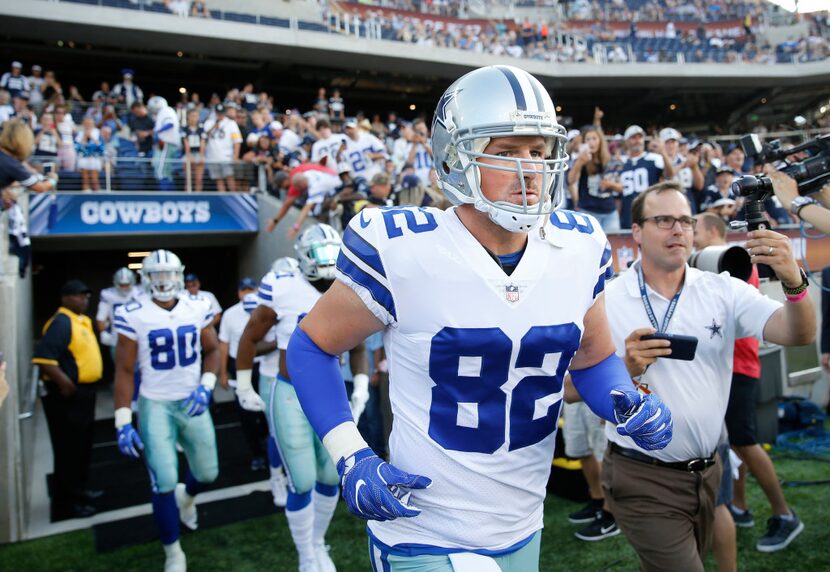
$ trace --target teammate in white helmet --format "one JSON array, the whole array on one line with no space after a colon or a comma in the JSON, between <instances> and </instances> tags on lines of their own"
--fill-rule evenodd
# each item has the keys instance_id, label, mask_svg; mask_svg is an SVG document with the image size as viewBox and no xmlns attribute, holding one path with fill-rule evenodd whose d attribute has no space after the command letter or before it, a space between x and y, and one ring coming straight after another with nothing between
<instances>
[{"instance_id":1,"label":"teammate in white helmet","mask_svg":"<svg viewBox=\"0 0 830 572\"><path fill-rule=\"evenodd\" d=\"M339 477L334 464L311 427L297 400L295 388L286 368L285 353L289 338L299 322L332 283L334 276L334 266L341 244L340 236L330 226L318 223L304 231L295 242L299 262L279 261L261 281L258 293L259 305L252 315L240 340L237 356L237 395L244 408L264 407L289 478L289 490L285 514L298 554L300 572L333 572L335 567L325 544L325 535L337 504ZM276 324L277 342L280 352L278 363L260 365L260 390L264 403L252 390L250 379L256 343ZM350 363L354 377L352 413L356 421L365 406L368 395L367 361L363 344L350 352ZM272 365L276 369L274 378L262 371Z\"/></svg>"},{"instance_id":2,"label":"teammate in white helmet","mask_svg":"<svg viewBox=\"0 0 830 572\"><path fill-rule=\"evenodd\" d=\"M136 458L143 457L151 477L153 513L166 554L165 572L182 572L186 570L186 558L179 542L179 521L192 530L198 528L198 516L194 497L218 476L218 463L214 425L208 409L219 370L218 340L212 324L213 314L208 301L183 293L184 266L176 255L166 250L156 250L144 259L141 274L146 295L119 308L115 314L114 325L118 334L115 388L115 421L118 445L123 454ZM139 429L133 427L130 403L133 393L133 371L138 363L142 379L138 401ZM189 469L184 483L178 483L177 442L183 449Z\"/></svg>"}]
</instances>

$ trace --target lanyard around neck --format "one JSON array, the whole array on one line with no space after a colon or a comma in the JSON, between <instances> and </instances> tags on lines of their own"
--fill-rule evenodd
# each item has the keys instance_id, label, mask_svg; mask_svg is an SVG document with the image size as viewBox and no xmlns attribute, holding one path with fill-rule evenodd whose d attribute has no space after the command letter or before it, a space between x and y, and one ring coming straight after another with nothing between
<instances>
[{"instance_id":1,"label":"lanyard around neck","mask_svg":"<svg viewBox=\"0 0 830 572\"><path fill-rule=\"evenodd\" d=\"M678 301L683 289L683 284L671 300L663 319L662 325L658 324L653 308L648 297L642 269L640 261L636 266L641 298L648 317L653 327L659 332L665 332L672 317L675 311Z\"/></svg>"}]
</instances>

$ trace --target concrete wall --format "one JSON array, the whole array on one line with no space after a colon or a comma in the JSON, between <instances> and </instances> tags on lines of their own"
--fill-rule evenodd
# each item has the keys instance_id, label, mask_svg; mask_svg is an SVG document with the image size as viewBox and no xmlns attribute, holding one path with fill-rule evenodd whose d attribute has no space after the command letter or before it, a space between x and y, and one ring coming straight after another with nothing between
<instances>
[{"instance_id":1,"label":"concrete wall","mask_svg":"<svg viewBox=\"0 0 830 572\"><path fill-rule=\"evenodd\" d=\"M295 257L294 242L285 235L296 220L299 210L291 209L275 230L270 234L264 231L265 225L269 219L273 219L283 203L268 194L258 194L258 199L260 231L253 239L240 247L239 271L241 276L248 276L258 279L268 272L273 261L277 258L285 256ZM311 224L307 222L304 228Z\"/></svg>"},{"instance_id":2,"label":"concrete wall","mask_svg":"<svg viewBox=\"0 0 830 572\"><path fill-rule=\"evenodd\" d=\"M10 386L10 392L0 411L0 543L20 540L25 536L29 486L32 461L33 441L32 420L24 421L18 420L29 384L33 334L31 314L32 305L30 272L22 281L18 275L18 258L8 255L8 235L6 215L1 215L0 220L0 348L7 363L7 380ZM20 202L25 211L29 208L24 195Z\"/></svg>"},{"instance_id":3,"label":"concrete wall","mask_svg":"<svg viewBox=\"0 0 830 572\"><path fill-rule=\"evenodd\" d=\"M209 10L216 10L283 18L296 17L301 20L317 21L320 11L317 4L314 0L207 0Z\"/></svg>"}]
</instances>

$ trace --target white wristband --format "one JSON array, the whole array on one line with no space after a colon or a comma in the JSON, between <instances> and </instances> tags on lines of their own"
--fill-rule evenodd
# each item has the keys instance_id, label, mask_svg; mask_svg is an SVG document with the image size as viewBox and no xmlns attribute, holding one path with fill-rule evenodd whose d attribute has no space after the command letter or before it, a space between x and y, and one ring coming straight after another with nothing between
<instances>
[{"instance_id":1,"label":"white wristband","mask_svg":"<svg viewBox=\"0 0 830 572\"><path fill-rule=\"evenodd\" d=\"M331 430L323 437L322 442L335 464L342 458L347 458L359 450L368 447L368 444L364 441L359 432L355 423L351 421L347 421L338 425Z\"/></svg>"},{"instance_id":2,"label":"white wristband","mask_svg":"<svg viewBox=\"0 0 830 572\"><path fill-rule=\"evenodd\" d=\"M115 410L115 427L118 429L132 422L132 410L128 407L121 407Z\"/></svg>"},{"instance_id":3,"label":"white wristband","mask_svg":"<svg viewBox=\"0 0 830 572\"><path fill-rule=\"evenodd\" d=\"M358 373L353 375L353 380L352 380L354 391L363 393L367 393L369 384L369 378L367 374L362 373Z\"/></svg>"},{"instance_id":4,"label":"white wristband","mask_svg":"<svg viewBox=\"0 0 830 572\"><path fill-rule=\"evenodd\" d=\"M376 366L376 370L379 372L384 373L388 373L388 363L386 359L379 361Z\"/></svg>"},{"instance_id":5,"label":"white wristband","mask_svg":"<svg viewBox=\"0 0 830 572\"><path fill-rule=\"evenodd\" d=\"M237 391L245 391L253 389L251 379L252 374L252 370L249 369L245 370L237 370L236 380L237 382Z\"/></svg>"},{"instance_id":6,"label":"white wristband","mask_svg":"<svg viewBox=\"0 0 830 572\"><path fill-rule=\"evenodd\" d=\"M211 391L213 391L215 387L217 380L217 375L211 372L204 372L201 377L200 383L204 386Z\"/></svg>"}]
</instances>

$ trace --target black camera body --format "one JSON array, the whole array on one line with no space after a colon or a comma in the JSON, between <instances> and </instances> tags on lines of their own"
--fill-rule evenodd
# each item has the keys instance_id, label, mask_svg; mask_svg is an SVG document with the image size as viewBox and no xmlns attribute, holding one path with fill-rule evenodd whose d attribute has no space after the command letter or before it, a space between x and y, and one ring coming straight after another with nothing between
<instances>
[{"instance_id":1,"label":"black camera body","mask_svg":"<svg viewBox=\"0 0 830 572\"><path fill-rule=\"evenodd\" d=\"M768 143L762 143L756 133L742 136L740 143L745 154L756 162L762 164L782 162L778 170L797 181L799 194L803 196L820 190L830 179L830 134L823 135L800 145L782 150L780 140L774 140ZM748 196L757 191L772 191L772 184L770 178L763 176L746 176L733 183L733 191L743 196ZM788 162L785 158L804 151L811 153L811 156L799 162Z\"/></svg>"},{"instance_id":2,"label":"black camera body","mask_svg":"<svg viewBox=\"0 0 830 572\"><path fill-rule=\"evenodd\" d=\"M745 154L757 164L780 163L778 170L794 179L797 183L799 194L803 196L820 190L830 179L830 133L794 147L782 149L779 139L763 144L757 134L751 134L741 137L740 144ZM764 209L764 202L773 195L773 184L769 177L762 175L749 175L740 178L732 183L732 192L747 198L746 209L746 219L749 230L768 227ZM801 152L807 152L812 155L800 162L789 162L786 158Z\"/></svg>"}]
</instances>

